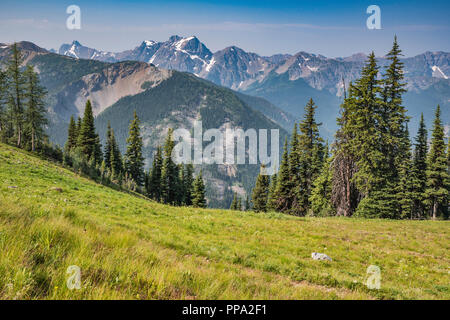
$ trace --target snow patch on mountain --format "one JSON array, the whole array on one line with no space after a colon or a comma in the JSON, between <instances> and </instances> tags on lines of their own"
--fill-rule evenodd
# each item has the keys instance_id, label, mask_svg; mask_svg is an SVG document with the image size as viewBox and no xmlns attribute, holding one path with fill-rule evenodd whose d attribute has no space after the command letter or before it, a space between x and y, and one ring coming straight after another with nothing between
<instances>
[{"instance_id":1,"label":"snow patch on mountain","mask_svg":"<svg viewBox=\"0 0 450 320\"><path fill-rule=\"evenodd\" d=\"M70 49L69 48L68 54L72 56L77 59L79 59L79 58L75 51L76 51L76 47L75 43L73 44L72 45Z\"/></svg>"},{"instance_id":2,"label":"snow patch on mountain","mask_svg":"<svg viewBox=\"0 0 450 320\"><path fill-rule=\"evenodd\" d=\"M432 76L437 78L441 78L448 79L448 75L447 77L444 73L438 66L435 65L431 67L432 71L433 71Z\"/></svg>"},{"instance_id":3,"label":"snow patch on mountain","mask_svg":"<svg viewBox=\"0 0 450 320\"><path fill-rule=\"evenodd\" d=\"M213 57L210 61L206 66L205 68L206 72L209 72L210 71L212 67L216 62L215 58Z\"/></svg>"},{"instance_id":4,"label":"snow patch on mountain","mask_svg":"<svg viewBox=\"0 0 450 320\"><path fill-rule=\"evenodd\" d=\"M313 67L306 65L307 68L312 72L317 72L319 69L319 67Z\"/></svg>"},{"instance_id":5,"label":"snow patch on mountain","mask_svg":"<svg viewBox=\"0 0 450 320\"><path fill-rule=\"evenodd\" d=\"M156 45L156 42L152 40L145 40L144 42L147 47L150 47L154 45L155 43Z\"/></svg>"}]
</instances>

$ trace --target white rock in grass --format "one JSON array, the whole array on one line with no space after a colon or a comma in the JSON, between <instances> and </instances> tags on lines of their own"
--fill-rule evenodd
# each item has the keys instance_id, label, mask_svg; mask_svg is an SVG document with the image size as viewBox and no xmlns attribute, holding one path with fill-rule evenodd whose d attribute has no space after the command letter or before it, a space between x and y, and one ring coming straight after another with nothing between
<instances>
[{"instance_id":1,"label":"white rock in grass","mask_svg":"<svg viewBox=\"0 0 450 320\"><path fill-rule=\"evenodd\" d=\"M313 252L311 255L312 259L317 260L325 260L332 261L332 260L328 255L321 253Z\"/></svg>"}]
</instances>

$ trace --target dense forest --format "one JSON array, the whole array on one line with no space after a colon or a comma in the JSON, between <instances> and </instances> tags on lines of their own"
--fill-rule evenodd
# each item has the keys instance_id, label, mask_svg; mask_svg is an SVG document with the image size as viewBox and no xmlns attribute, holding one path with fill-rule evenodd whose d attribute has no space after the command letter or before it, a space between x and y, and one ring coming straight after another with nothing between
<instances>
[{"instance_id":1,"label":"dense forest","mask_svg":"<svg viewBox=\"0 0 450 320\"><path fill-rule=\"evenodd\" d=\"M422 113L419 129L412 148L409 135L407 109L402 103L402 95L406 92L404 78L403 65L400 61L401 51L395 37L392 49L386 56L390 63L383 72L380 72L374 53L370 55L359 79L350 85L340 109L340 115L337 121L339 128L335 135L335 140L331 147L324 143L319 134L319 125L315 119L315 111L317 107L312 99L306 104L304 118L299 124L295 124L289 144L287 138L278 173L272 177L266 176L262 167L252 194L254 210L262 212L272 210L296 215L331 216L351 216L377 218L407 219L448 218L450 178L449 179L450 153L448 142L446 147L440 109L437 105L430 142Z\"/></svg>"}]
</instances>

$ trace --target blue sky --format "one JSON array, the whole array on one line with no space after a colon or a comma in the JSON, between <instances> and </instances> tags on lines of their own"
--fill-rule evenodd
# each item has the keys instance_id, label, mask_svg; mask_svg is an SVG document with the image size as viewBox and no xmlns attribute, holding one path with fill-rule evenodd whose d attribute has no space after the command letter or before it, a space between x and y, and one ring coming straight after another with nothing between
<instances>
[{"instance_id":1,"label":"blue sky","mask_svg":"<svg viewBox=\"0 0 450 320\"><path fill-rule=\"evenodd\" d=\"M400 44L406 56L411 56L428 51L450 51L450 20L448 16L450 9L450 1L377 1L287 1L283 0L269 1L228 0L190 1L83 1L76 0L66 1L20 1L0 0L0 42L28 40L46 48L58 48L63 43L68 43L75 39L88 46L110 51L118 51L133 48L145 40L165 41L171 35L177 34L183 36L195 35L213 51L232 45L264 55L305 51L331 57L346 56L359 52L369 52L373 49L377 55L384 55L391 45L394 34L398 35ZM373 3L381 8L381 30L367 30L366 25L366 8ZM66 9L71 3L81 7L81 30L68 30L65 23L68 16Z\"/></svg>"}]
</instances>

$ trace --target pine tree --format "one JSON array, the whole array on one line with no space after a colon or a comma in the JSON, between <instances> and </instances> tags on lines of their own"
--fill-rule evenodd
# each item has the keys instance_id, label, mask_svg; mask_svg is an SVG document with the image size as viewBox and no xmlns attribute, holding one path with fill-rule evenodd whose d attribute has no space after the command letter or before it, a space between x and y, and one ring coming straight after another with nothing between
<instances>
[{"instance_id":1,"label":"pine tree","mask_svg":"<svg viewBox=\"0 0 450 320\"><path fill-rule=\"evenodd\" d=\"M413 184L412 195L414 203L413 210L413 217L422 218L426 215L424 204L425 198L425 193L427 185L427 154L428 150L427 141L427 132L423 115L422 112L419 127L417 135L415 139L415 146L413 166L412 172L413 178Z\"/></svg>"},{"instance_id":2,"label":"pine tree","mask_svg":"<svg viewBox=\"0 0 450 320\"><path fill-rule=\"evenodd\" d=\"M332 215L334 211L331 204L332 180L332 175L331 166L332 158L328 154L328 144L325 149L325 159L320 173L318 177L314 180L310 198L311 206L312 213L317 216L327 216Z\"/></svg>"},{"instance_id":3,"label":"pine tree","mask_svg":"<svg viewBox=\"0 0 450 320\"><path fill-rule=\"evenodd\" d=\"M77 144L77 126L76 124L73 116L71 116L68 129L68 138L65 147L66 151L69 152L75 149Z\"/></svg>"},{"instance_id":4,"label":"pine tree","mask_svg":"<svg viewBox=\"0 0 450 320\"><path fill-rule=\"evenodd\" d=\"M111 139L112 135L112 131L110 123L110 121L108 121L107 125L106 138L106 142L104 150L104 159L106 168L112 169L111 168L111 158L113 146L113 143Z\"/></svg>"},{"instance_id":5,"label":"pine tree","mask_svg":"<svg viewBox=\"0 0 450 320\"><path fill-rule=\"evenodd\" d=\"M404 195L399 185L400 174L400 170L403 170L403 175L410 168L404 168L405 164L410 162L410 143L408 134L406 128L409 119L406 115L406 110L402 103L402 94L406 92L405 88L405 83L402 82L404 78L403 65L400 61L401 51L397 42L397 37L395 37L392 49L386 56L391 63L387 68L382 82L383 86L382 93L382 105L378 119L378 130L381 134L381 151L384 157L383 161L385 172L381 173L391 191L399 191ZM400 211L402 206L399 202L400 198L404 204L405 200L399 195L393 198L390 205L394 210L394 216L403 215ZM402 181L403 185L406 181Z\"/></svg>"},{"instance_id":6,"label":"pine tree","mask_svg":"<svg viewBox=\"0 0 450 320\"><path fill-rule=\"evenodd\" d=\"M377 127L383 123L382 116L383 101L380 97L381 90L380 83L381 81L377 79L378 75L378 68L374 53L370 54L367 63L363 69L361 78L350 87L348 105L345 133L353 138L347 142L347 149L349 149L351 157L355 160L355 164L357 168L352 178L359 192L363 197L357 208L356 214L361 216L387 218L391 217L395 212L395 195L392 194L392 187L389 183L387 176L389 162L385 161L385 157L381 148L383 141L380 132L384 131Z\"/></svg>"},{"instance_id":7,"label":"pine tree","mask_svg":"<svg viewBox=\"0 0 450 320\"><path fill-rule=\"evenodd\" d=\"M100 166L103 160L102 146L100 140L100 138L98 134L96 134L95 137L93 156L94 166Z\"/></svg>"},{"instance_id":8,"label":"pine tree","mask_svg":"<svg viewBox=\"0 0 450 320\"><path fill-rule=\"evenodd\" d=\"M3 139L5 134L6 124L7 119L6 114L6 109L8 100L7 87L7 77L6 72L3 72L0 68L0 139Z\"/></svg>"},{"instance_id":9,"label":"pine tree","mask_svg":"<svg viewBox=\"0 0 450 320\"><path fill-rule=\"evenodd\" d=\"M300 186L294 185L295 189L299 188L298 193L298 203L294 209L296 214L301 215L305 215L310 206L309 197L311 193L313 181L319 175L323 159L323 141L320 137L318 128L321 124L316 122L315 117L315 111L317 107L311 98L305 107L305 113L304 118L300 123L300 131L298 147L300 153L299 160L299 172L300 176L299 180Z\"/></svg>"},{"instance_id":10,"label":"pine tree","mask_svg":"<svg viewBox=\"0 0 450 320\"><path fill-rule=\"evenodd\" d=\"M7 86L9 89L8 95L9 117L11 120L11 124L13 128L14 135L17 139L17 146L21 148L23 135L24 113L24 105L23 105L25 86L25 79L20 69L23 62L23 57L18 48L15 42L12 47L12 51L11 56L7 64L7 76L8 82Z\"/></svg>"},{"instance_id":11,"label":"pine tree","mask_svg":"<svg viewBox=\"0 0 450 320\"><path fill-rule=\"evenodd\" d=\"M444 131L440 117L440 106L438 105L436 110L432 136L430 152L428 156L427 171L426 203L430 206L432 214L432 218L435 219L440 215L445 215L448 204L449 188L449 179L446 149L444 138Z\"/></svg>"},{"instance_id":12,"label":"pine tree","mask_svg":"<svg viewBox=\"0 0 450 320\"><path fill-rule=\"evenodd\" d=\"M172 157L172 152L174 147L173 134L173 130L170 128L165 142L164 149L164 155L162 168L161 173L161 197L163 202L167 204L176 204L177 200L179 184L179 176L178 169L177 165L173 162Z\"/></svg>"},{"instance_id":13,"label":"pine tree","mask_svg":"<svg viewBox=\"0 0 450 320\"><path fill-rule=\"evenodd\" d=\"M275 172L270 179L269 191L268 195L267 204L267 210L269 211L274 210L272 211L276 210L276 195L277 179L277 175Z\"/></svg>"},{"instance_id":14,"label":"pine tree","mask_svg":"<svg viewBox=\"0 0 450 320\"><path fill-rule=\"evenodd\" d=\"M111 146L110 159L110 166L113 177L120 177L124 170L123 167L123 162L122 155L119 148L118 144L115 138L114 130L112 129L111 128L110 139Z\"/></svg>"},{"instance_id":15,"label":"pine tree","mask_svg":"<svg viewBox=\"0 0 450 320\"><path fill-rule=\"evenodd\" d=\"M79 129L78 136L77 146L84 155L87 160L94 156L94 152L96 147L96 141L97 135L95 131L94 119L91 102L88 100L85 107L84 114L81 124L81 128Z\"/></svg>"},{"instance_id":16,"label":"pine tree","mask_svg":"<svg viewBox=\"0 0 450 320\"><path fill-rule=\"evenodd\" d=\"M187 164L184 168L183 180L183 184L184 192L183 201L184 205L189 206L193 205L192 204L193 183L194 181L194 168L192 164Z\"/></svg>"},{"instance_id":17,"label":"pine tree","mask_svg":"<svg viewBox=\"0 0 450 320\"><path fill-rule=\"evenodd\" d=\"M340 116L336 119L339 127L335 136L335 141L333 145L333 160L331 164L332 180L331 203L338 216L352 216L356 209L360 198L360 194L356 187L353 177L356 172L356 157L352 152L352 147L351 142L354 137L354 133L350 129L349 120L352 116L353 108L353 100L346 97L346 92L344 89L344 100L340 107ZM353 86L350 82L350 88L349 93L353 90Z\"/></svg>"},{"instance_id":18,"label":"pine tree","mask_svg":"<svg viewBox=\"0 0 450 320\"><path fill-rule=\"evenodd\" d=\"M233 199L230 206L230 210L236 210L238 209L238 205L237 194L235 191L233 194Z\"/></svg>"},{"instance_id":19,"label":"pine tree","mask_svg":"<svg viewBox=\"0 0 450 320\"><path fill-rule=\"evenodd\" d=\"M269 190L269 183L270 185L269 177L265 171L265 167L263 164L260 169L260 172L256 180L255 188L253 189L252 196L253 207L255 212L267 212L267 206Z\"/></svg>"},{"instance_id":20,"label":"pine tree","mask_svg":"<svg viewBox=\"0 0 450 320\"><path fill-rule=\"evenodd\" d=\"M205 208L206 208L207 202L206 204L205 191L205 187L202 176L202 172L200 171L194 182L193 189L193 195L192 204L194 207Z\"/></svg>"},{"instance_id":21,"label":"pine tree","mask_svg":"<svg viewBox=\"0 0 450 320\"><path fill-rule=\"evenodd\" d=\"M128 176L130 178L135 182L137 186L141 186L144 181L144 158L142 154L143 143L142 138L140 134L140 122L138 117L136 111L134 111L134 117L130 124L129 129L129 134L127 140L127 148L125 158L125 169Z\"/></svg>"},{"instance_id":22,"label":"pine tree","mask_svg":"<svg viewBox=\"0 0 450 320\"><path fill-rule=\"evenodd\" d=\"M408 139L404 140L405 146L403 146L405 153L402 157L402 161L398 164L396 169L398 172L398 182L395 189L393 191L396 197L397 213L394 217L404 219L411 218L413 217L414 201L414 172L412 164L412 159L410 142L409 137L408 129L406 126L406 134L408 137Z\"/></svg>"},{"instance_id":23,"label":"pine tree","mask_svg":"<svg viewBox=\"0 0 450 320\"><path fill-rule=\"evenodd\" d=\"M249 211L250 209L250 204L249 197L250 196L246 195L245 207L245 211Z\"/></svg>"},{"instance_id":24,"label":"pine tree","mask_svg":"<svg viewBox=\"0 0 450 320\"><path fill-rule=\"evenodd\" d=\"M238 211L242 211L242 200L243 199L239 198L237 204L237 209Z\"/></svg>"},{"instance_id":25,"label":"pine tree","mask_svg":"<svg viewBox=\"0 0 450 320\"><path fill-rule=\"evenodd\" d=\"M82 118L79 116L77 120L76 130L77 144L78 142L78 138L81 132L82 122Z\"/></svg>"},{"instance_id":26,"label":"pine tree","mask_svg":"<svg viewBox=\"0 0 450 320\"><path fill-rule=\"evenodd\" d=\"M26 101L25 120L24 131L31 139L31 150L35 152L36 145L46 137L44 127L48 122L46 116L46 111L44 101L46 93L46 90L40 85L38 76L34 71L33 66L28 65L24 74L26 81L26 85L24 94L27 99Z\"/></svg>"},{"instance_id":27,"label":"pine tree","mask_svg":"<svg viewBox=\"0 0 450 320\"><path fill-rule=\"evenodd\" d=\"M178 164L177 167L178 177L176 189L175 204L179 206L184 205L185 191L184 181L185 179L184 175L185 173L183 164Z\"/></svg>"},{"instance_id":28,"label":"pine tree","mask_svg":"<svg viewBox=\"0 0 450 320\"><path fill-rule=\"evenodd\" d=\"M286 212L291 208L290 198L291 192L292 187L290 177L289 159L288 148L288 142L286 137L284 145L284 149L282 159L277 177L277 184L273 198L275 205L275 211Z\"/></svg>"},{"instance_id":29,"label":"pine tree","mask_svg":"<svg viewBox=\"0 0 450 320\"><path fill-rule=\"evenodd\" d=\"M302 169L300 156L301 156L299 136L297 125L297 123L294 123L294 127L290 139L289 166L290 176L290 182L292 187L288 202L291 203L291 209L294 211L300 211L301 193L304 190L301 190L302 185L301 176L301 171Z\"/></svg>"},{"instance_id":30,"label":"pine tree","mask_svg":"<svg viewBox=\"0 0 450 320\"><path fill-rule=\"evenodd\" d=\"M149 189L148 193L151 198L157 201L161 201L161 176L163 161L162 152L162 148L158 145L156 153L153 159L153 161L150 178Z\"/></svg>"}]
</instances>

